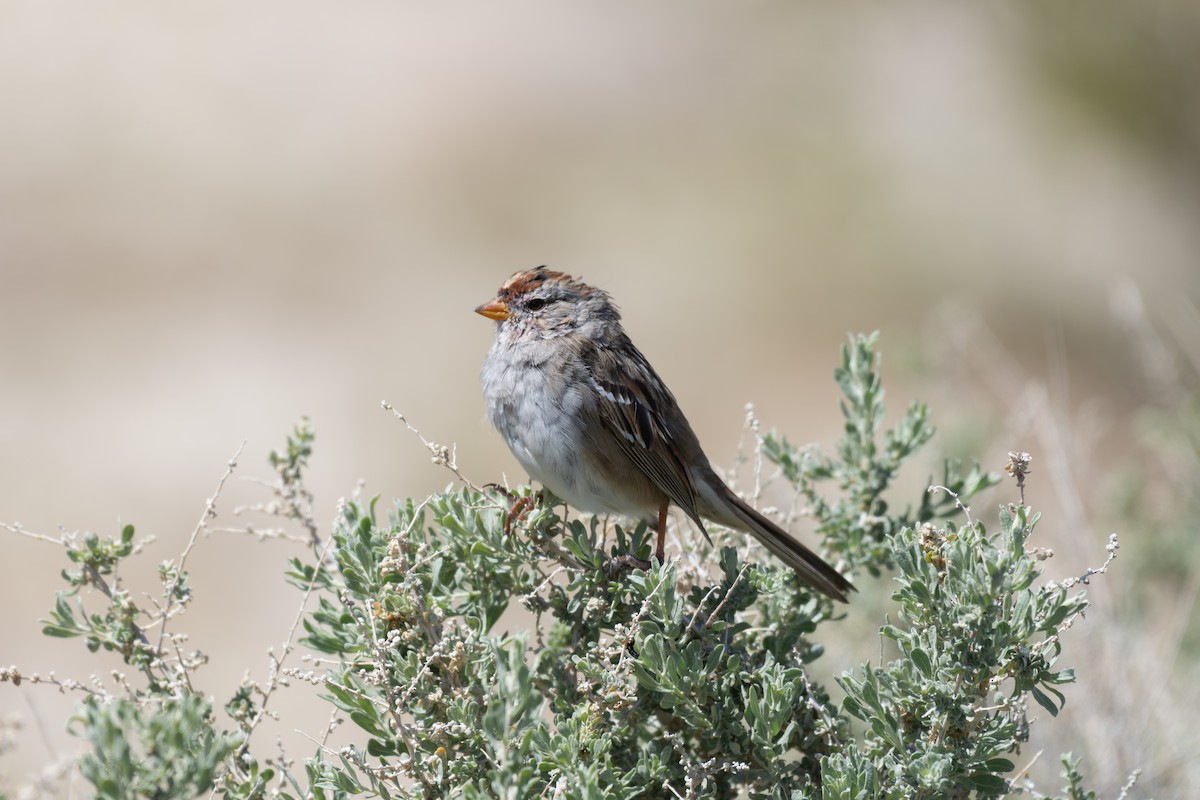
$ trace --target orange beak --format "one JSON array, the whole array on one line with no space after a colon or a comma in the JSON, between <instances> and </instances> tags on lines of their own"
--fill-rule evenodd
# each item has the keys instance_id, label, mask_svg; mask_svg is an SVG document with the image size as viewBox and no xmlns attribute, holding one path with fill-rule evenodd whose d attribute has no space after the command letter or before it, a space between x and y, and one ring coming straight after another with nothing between
<instances>
[{"instance_id":1,"label":"orange beak","mask_svg":"<svg viewBox=\"0 0 1200 800\"><path fill-rule=\"evenodd\" d=\"M498 299L495 299L490 302L479 306L474 309L475 313L479 314L490 319L501 321L506 320L510 314L508 306L502 301Z\"/></svg>"}]
</instances>

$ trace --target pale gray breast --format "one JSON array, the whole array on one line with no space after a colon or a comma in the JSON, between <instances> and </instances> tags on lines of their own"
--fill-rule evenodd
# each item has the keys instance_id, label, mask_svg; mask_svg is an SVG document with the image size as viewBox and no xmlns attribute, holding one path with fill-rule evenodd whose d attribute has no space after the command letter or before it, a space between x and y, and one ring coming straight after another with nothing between
<instances>
[{"instance_id":1,"label":"pale gray breast","mask_svg":"<svg viewBox=\"0 0 1200 800\"><path fill-rule=\"evenodd\" d=\"M546 342L514 342L501 336L492 347L482 374L483 389L490 419L529 474L559 493L565 488L559 476L572 469L571 443L580 441L580 396L564 377L569 372L564 365L548 363Z\"/></svg>"},{"instance_id":2,"label":"pale gray breast","mask_svg":"<svg viewBox=\"0 0 1200 800\"><path fill-rule=\"evenodd\" d=\"M612 482L612 466L596 464L597 438L604 435L598 428L597 396L588 379L587 370L572 347L557 347L548 353L544 343L497 342L490 353L482 375L489 417L529 475L576 508L584 511L629 513L633 509L626 491ZM640 512L647 503L632 503Z\"/></svg>"}]
</instances>

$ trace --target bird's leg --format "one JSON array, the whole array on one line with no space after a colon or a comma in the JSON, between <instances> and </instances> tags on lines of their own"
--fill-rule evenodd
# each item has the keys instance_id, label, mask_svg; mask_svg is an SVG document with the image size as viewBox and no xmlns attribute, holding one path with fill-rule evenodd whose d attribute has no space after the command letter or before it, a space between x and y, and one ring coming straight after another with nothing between
<instances>
[{"instance_id":1,"label":"bird's leg","mask_svg":"<svg viewBox=\"0 0 1200 800\"><path fill-rule=\"evenodd\" d=\"M669 499L664 498L660 505L658 518L657 531L657 540L655 553L655 557L659 563L665 563L665 538L666 532L667 514L669 506Z\"/></svg>"}]
</instances>

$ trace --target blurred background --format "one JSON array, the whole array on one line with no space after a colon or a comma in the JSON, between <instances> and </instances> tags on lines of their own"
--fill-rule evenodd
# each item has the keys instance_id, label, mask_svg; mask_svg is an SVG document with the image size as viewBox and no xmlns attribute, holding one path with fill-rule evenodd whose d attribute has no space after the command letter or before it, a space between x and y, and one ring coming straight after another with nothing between
<instances>
[{"instance_id":1,"label":"blurred background","mask_svg":"<svg viewBox=\"0 0 1200 800\"><path fill-rule=\"evenodd\" d=\"M1058 752L1074 749L1094 786L1113 797L1133 769L1145 770L1132 796L1167 796L1197 781L1196 627L1200 322L1200 5L1179 0L1066 4L858 3L469 4L254 2L83 4L16 0L0 14L0 519L46 535L87 530L114 536L123 522L156 539L125 581L153 593L157 562L179 555L232 455L246 442L235 477L221 494L219 524L240 525L232 509L264 497L244 476L269 476L266 455L304 414L318 433L309 481L322 522L362 478L368 494L420 497L454 480L379 403L389 400L428 438L457 446L458 466L476 482L525 479L485 420L477 377L494 325L470 313L513 271L547 263L608 289L623 309L629 332L673 389L715 463L733 464L747 403L795 442L833 442L841 422L831 374L847 332L879 330L892 415L920 397L942 430L933 450L1001 467L1008 449L1034 453L1028 500L1045 514L1038 535L1059 554L1046 569L1057 580L1101 564L1109 532L1121 534L1121 559L1090 587L1095 606L1077 625L1062 664L1081 667L1064 713L1024 755L1047 792L1057 786ZM221 707L246 671L261 680L295 616L300 596L281 580L289 546L226 534L201 539L189 559L196 599L177 627L214 660L200 675ZM0 531L0 665L82 679L100 670L79 641L45 639L36 620L48 613L65 559L57 546ZM53 767L81 749L64 724L76 699L44 686L3 686L0 789L66 793ZM820 680L876 654L884 602L850 609L849 634L813 667ZM294 728L319 735L326 714L297 686L278 701L287 719L259 743L282 737L297 760L313 750ZM974 509L985 520L1016 493L1006 485ZM933 468L918 468L897 501L914 501Z\"/></svg>"}]
</instances>

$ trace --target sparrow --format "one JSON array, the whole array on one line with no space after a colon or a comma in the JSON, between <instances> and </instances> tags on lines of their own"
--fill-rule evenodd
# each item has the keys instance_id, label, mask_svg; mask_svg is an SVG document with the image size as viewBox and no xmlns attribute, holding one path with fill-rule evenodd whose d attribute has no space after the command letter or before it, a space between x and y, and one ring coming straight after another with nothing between
<instances>
[{"instance_id":1,"label":"sparrow","mask_svg":"<svg viewBox=\"0 0 1200 800\"><path fill-rule=\"evenodd\" d=\"M676 399L622 327L620 314L607 293L561 272L540 268L514 273L501 286L495 298L475 308L476 313L496 321L496 337L480 373L488 416L528 475L580 511L622 515L657 525L656 558L663 561L667 511L674 503L708 536L704 520L747 532L793 569L802 583L842 603L855 587L829 564L736 495L714 471Z\"/></svg>"}]
</instances>

